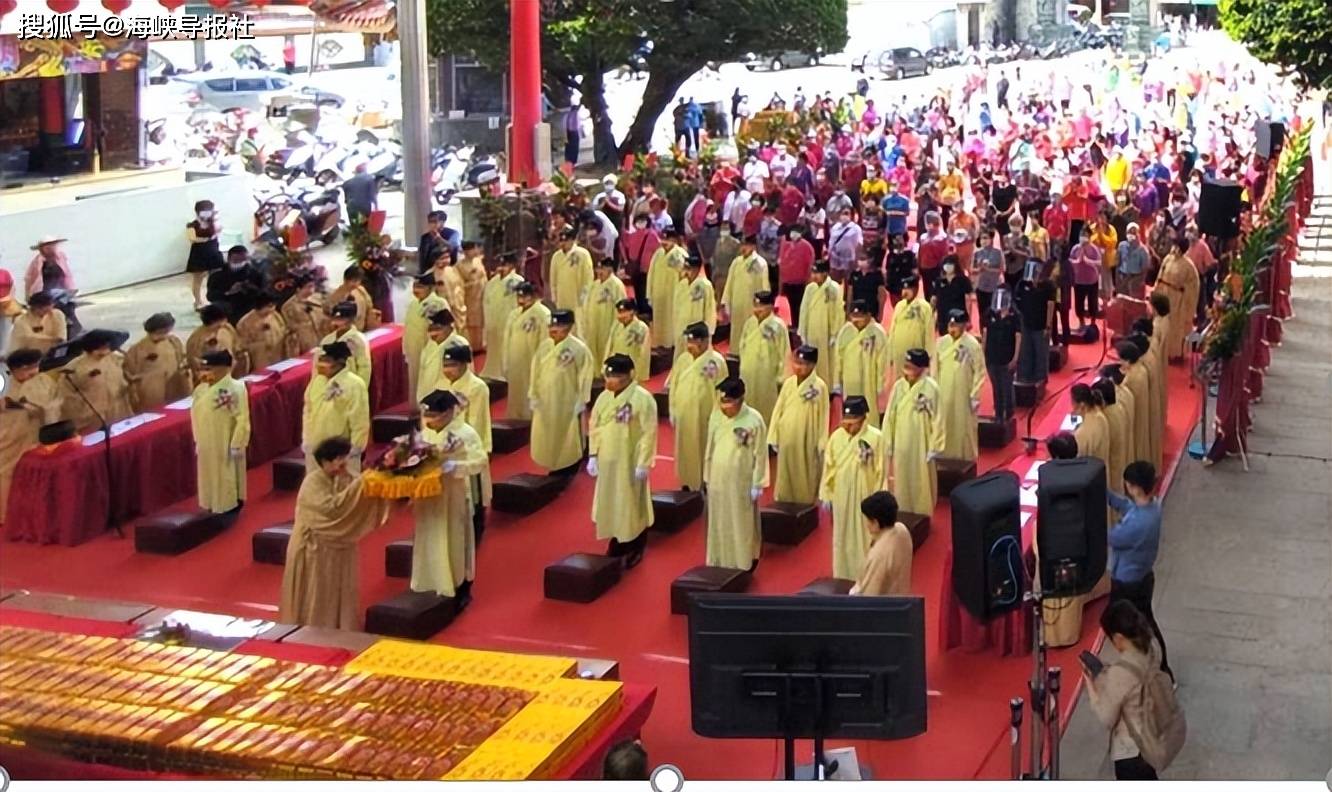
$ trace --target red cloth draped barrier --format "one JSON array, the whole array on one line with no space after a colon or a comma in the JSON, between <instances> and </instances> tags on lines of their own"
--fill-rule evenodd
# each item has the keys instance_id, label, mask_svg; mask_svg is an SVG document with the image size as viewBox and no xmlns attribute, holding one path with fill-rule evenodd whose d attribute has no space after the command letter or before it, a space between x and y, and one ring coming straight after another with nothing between
<instances>
[{"instance_id":1,"label":"red cloth draped barrier","mask_svg":"<svg viewBox=\"0 0 1332 792\"><path fill-rule=\"evenodd\" d=\"M92 636L119 638L128 637L136 633L141 628L129 622L117 622L79 617L58 615L11 608L0 608L0 625L4 626Z\"/></svg>"}]
</instances>

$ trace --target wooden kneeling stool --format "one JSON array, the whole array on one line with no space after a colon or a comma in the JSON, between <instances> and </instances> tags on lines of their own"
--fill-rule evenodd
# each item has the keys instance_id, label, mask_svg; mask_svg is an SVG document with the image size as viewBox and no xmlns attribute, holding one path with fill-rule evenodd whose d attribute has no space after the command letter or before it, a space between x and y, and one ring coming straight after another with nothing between
<instances>
[{"instance_id":1,"label":"wooden kneeling stool","mask_svg":"<svg viewBox=\"0 0 1332 792\"><path fill-rule=\"evenodd\" d=\"M688 613L689 605L692 595L699 593L741 593L748 589L752 579L750 571L722 567L704 566L697 566L686 571L672 582L670 593L670 608L672 614L680 615Z\"/></svg>"},{"instance_id":2,"label":"wooden kneeling stool","mask_svg":"<svg viewBox=\"0 0 1332 792\"><path fill-rule=\"evenodd\" d=\"M848 595L854 585L854 581L840 578L828 577L821 577L812 581L797 592L798 595L818 595L822 596L843 595Z\"/></svg>"},{"instance_id":3,"label":"wooden kneeling stool","mask_svg":"<svg viewBox=\"0 0 1332 792\"><path fill-rule=\"evenodd\" d=\"M545 568L543 582L544 596L549 599L580 603L589 603L594 601L620 581L623 569L622 559L584 553L574 553Z\"/></svg>"},{"instance_id":4,"label":"wooden kneeling stool","mask_svg":"<svg viewBox=\"0 0 1332 792\"><path fill-rule=\"evenodd\" d=\"M791 546L798 545L816 529L818 524L818 510L816 505L786 502L774 502L760 508L761 533L763 541L768 543Z\"/></svg>"},{"instance_id":5,"label":"wooden kneeling stool","mask_svg":"<svg viewBox=\"0 0 1332 792\"><path fill-rule=\"evenodd\" d=\"M964 482L975 478L977 474L977 465L975 460L968 460L945 458L941 457L935 460L938 485L938 496L943 497L948 496L954 488Z\"/></svg>"},{"instance_id":6,"label":"wooden kneeling stool","mask_svg":"<svg viewBox=\"0 0 1332 792\"><path fill-rule=\"evenodd\" d=\"M530 441L531 421L523 419L497 419L492 422L492 445L494 454L507 454L518 450L528 445Z\"/></svg>"},{"instance_id":7,"label":"wooden kneeling stool","mask_svg":"<svg viewBox=\"0 0 1332 792\"><path fill-rule=\"evenodd\" d=\"M1049 348L1048 365L1048 369L1050 373L1056 373L1062 370L1067 363L1068 359L1067 348L1061 344L1054 344Z\"/></svg>"},{"instance_id":8,"label":"wooden kneeling stool","mask_svg":"<svg viewBox=\"0 0 1332 792\"><path fill-rule=\"evenodd\" d=\"M992 416L980 416L978 427L978 442L980 447L993 449L1005 447L1017 437L1017 424L1016 419L1011 417L1006 421L1000 423Z\"/></svg>"},{"instance_id":9,"label":"wooden kneeling stool","mask_svg":"<svg viewBox=\"0 0 1332 792\"><path fill-rule=\"evenodd\" d=\"M252 535L252 558L255 562L278 565L285 565L287 551L293 528L292 523L286 523L263 528Z\"/></svg>"},{"instance_id":10,"label":"wooden kneeling stool","mask_svg":"<svg viewBox=\"0 0 1332 792\"><path fill-rule=\"evenodd\" d=\"M387 544L385 548L385 573L386 577L394 578L409 579L412 573L412 561L414 544L412 540L399 540Z\"/></svg>"},{"instance_id":11,"label":"wooden kneeling stool","mask_svg":"<svg viewBox=\"0 0 1332 792\"><path fill-rule=\"evenodd\" d=\"M907 529L912 538L913 550L918 550L930 535L931 525L930 516L908 512L899 511L898 519Z\"/></svg>"},{"instance_id":12,"label":"wooden kneeling stool","mask_svg":"<svg viewBox=\"0 0 1332 792\"><path fill-rule=\"evenodd\" d=\"M654 521L650 528L663 533L674 533L703 515L704 499L700 491L669 490L655 492L651 495L654 517Z\"/></svg>"},{"instance_id":13,"label":"wooden kneeling stool","mask_svg":"<svg viewBox=\"0 0 1332 792\"><path fill-rule=\"evenodd\" d=\"M524 515L532 514L549 504L565 489L570 479L562 476L522 473L494 483L493 488L491 507L500 512Z\"/></svg>"},{"instance_id":14,"label":"wooden kneeling stool","mask_svg":"<svg viewBox=\"0 0 1332 792\"><path fill-rule=\"evenodd\" d=\"M505 399L508 394L508 384L507 380L485 377L481 377L487 386L489 391L489 399L492 404Z\"/></svg>"},{"instance_id":15,"label":"wooden kneeling stool","mask_svg":"<svg viewBox=\"0 0 1332 792\"><path fill-rule=\"evenodd\" d=\"M135 525L134 541L135 551L166 555L178 555L196 547L215 537L229 524L228 516L197 509L191 511L146 518Z\"/></svg>"},{"instance_id":16,"label":"wooden kneeling stool","mask_svg":"<svg viewBox=\"0 0 1332 792\"><path fill-rule=\"evenodd\" d=\"M304 455L298 449L293 453L279 458L274 461L272 467L272 489L278 491L295 491L299 489L306 472Z\"/></svg>"},{"instance_id":17,"label":"wooden kneeling stool","mask_svg":"<svg viewBox=\"0 0 1332 792\"><path fill-rule=\"evenodd\" d=\"M440 596L433 592L418 592L408 591L369 607L366 613L365 630L370 633L414 640L427 640L448 626L456 616L457 610L453 599Z\"/></svg>"},{"instance_id":18,"label":"wooden kneeling stool","mask_svg":"<svg viewBox=\"0 0 1332 792\"><path fill-rule=\"evenodd\" d=\"M712 339L713 344L717 344L729 339L731 326L730 321L718 323L715 328Z\"/></svg>"},{"instance_id":19,"label":"wooden kneeling stool","mask_svg":"<svg viewBox=\"0 0 1332 792\"><path fill-rule=\"evenodd\" d=\"M415 423L409 414L401 413L381 413L372 417L371 424L371 438L374 443L383 444L392 443L396 438L410 434Z\"/></svg>"},{"instance_id":20,"label":"wooden kneeling stool","mask_svg":"<svg viewBox=\"0 0 1332 792\"><path fill-rule=\"evenodd\" d=\"M650 350L649 369L649 376L654 377L671 369L674 361L674 350L669 348L661 347L657 347Z\"/></svg>"}]
</instances>

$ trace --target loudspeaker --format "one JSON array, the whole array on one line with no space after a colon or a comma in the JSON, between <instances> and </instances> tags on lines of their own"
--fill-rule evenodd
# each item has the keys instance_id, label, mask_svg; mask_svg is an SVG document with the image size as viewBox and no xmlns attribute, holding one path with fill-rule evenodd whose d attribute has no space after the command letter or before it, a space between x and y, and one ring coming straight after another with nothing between
<instances>
[{"instance_id":1,"label":"loudspeaker","mask_svg":"<svg viewBox=\"0 0 1332 792\"><path fill-rule=\"evenodd\" d=\"M1044 593L1065 596L1082 594L1091 590L1105 573L1107 560L1106 473L1104 463L1092 457L1080 457L1076 459L1048 461L1040 467L1038 474L1037 552L1041 585Z\"/></svg>"},{"instance_id":2,"label":"loudspeaker","mask_svg":"<svg viewBox=\"0 0 1332 792\"><path fill-rule=\"evenodd\" d=\"M1279 153L1284 145L1285 125L1279 122L1273 122L1265 120L1258 120L1255 125L1255 154L1268 160Z\"/></svg>"},{"instance_id":3,"label":"loudspeaker","mask_svg":"<svg viewBox=\"0 0 1332 792\"><path fill-rule=\"evenodd\" d=\"M1201 189L1197 219L1198 228L1204 234L1215 236L1222 239L1231 239L1238 236L1242 189L1237 182L1226 179L1204 179Z\"/></svg>"},{"instance_id":4,"label":"loudspeaker","mask_svg":"<svg viewBox=\"0 0 1332 792\"><path fill-rule=\"evenodd\" d=\"M953 552L952 587L956 597L966 611L981 620L987 620L1021 607L1024 589L1024 572L1020 528L1020 483L1017 475L1009 471L993 472L960 484L950 493Z\"/></svg>"}]
</instances>

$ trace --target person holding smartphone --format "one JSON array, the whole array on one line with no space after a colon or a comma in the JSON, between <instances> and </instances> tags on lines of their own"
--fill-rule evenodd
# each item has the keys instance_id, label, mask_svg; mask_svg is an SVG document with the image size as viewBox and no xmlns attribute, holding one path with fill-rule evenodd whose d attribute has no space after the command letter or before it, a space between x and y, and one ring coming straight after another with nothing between
<instances>
[{"instance_id":1,"label":"person holding smartphone","mask_svg":"<svg viewBox=\"0 0 1332 792\"><path fill-rule=\"evenodd\" d=\"M1142 723L1130 723L1130 718L1140 717L1136 708L1128 707L1125 703L1139 690L1143 676L1159 662L1160 655L1145 617L1129 601L1119 600L1111 603L1102 614L1100 625L1119 656L1114 663L1106 665L1087 651L1080 656L1082 674L1086 678L1089 703L1102 724L1110 730L1110 751L1114 766L1116 780L1158 780L1157 770L1144 759L1132 734L1143 733Z\"/></svg>"}]
</instances>

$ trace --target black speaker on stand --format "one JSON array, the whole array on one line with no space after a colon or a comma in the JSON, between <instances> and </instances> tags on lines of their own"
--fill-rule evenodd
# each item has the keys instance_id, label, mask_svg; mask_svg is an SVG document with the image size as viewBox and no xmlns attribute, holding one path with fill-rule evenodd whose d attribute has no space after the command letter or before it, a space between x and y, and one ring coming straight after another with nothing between
<instances>
[{"instance_id":1,"label":"black speaker on stand","mask_svg":"<svg viewBox=\"0 0 1332 792\"><path fill-rule=\"evenodd\" d=\"M1108 553L1106 506L1106 473L1104 463L1092 457L1080 457L1075 459L1048 461L1040 467L1038 474L1037 548L1042 593L1055 596L1074 596L1090 592L1105 573Z\"/></svg>"},{"instance_id":2,"label":"black speaker on stand","mask_svg":"<svg viewBox=\"0 0 1332 792\"><path fill-rule=\"evenodd\" d=\"M1225 179L1204 179L1201 188L1197 224L1201 233L1223 239L1233 239L1239 235L1239 223L1242 199L1242 187L1236 181Z\"/></svg>"},{"instance_id":3,"label":"black speaker on stand","mask_svg":"<svg viewBox=\"0 0 1332 792\"><path fill-rule=\"evenodd\" d=\"M958 484L950 494L953 556L952 585L954 593L965 610L979 620L988 620L1021 607L1025 586L1020 527L1020 483L1017 475L1009 471L995 472Z\"/></svg>"}]
</instances>

